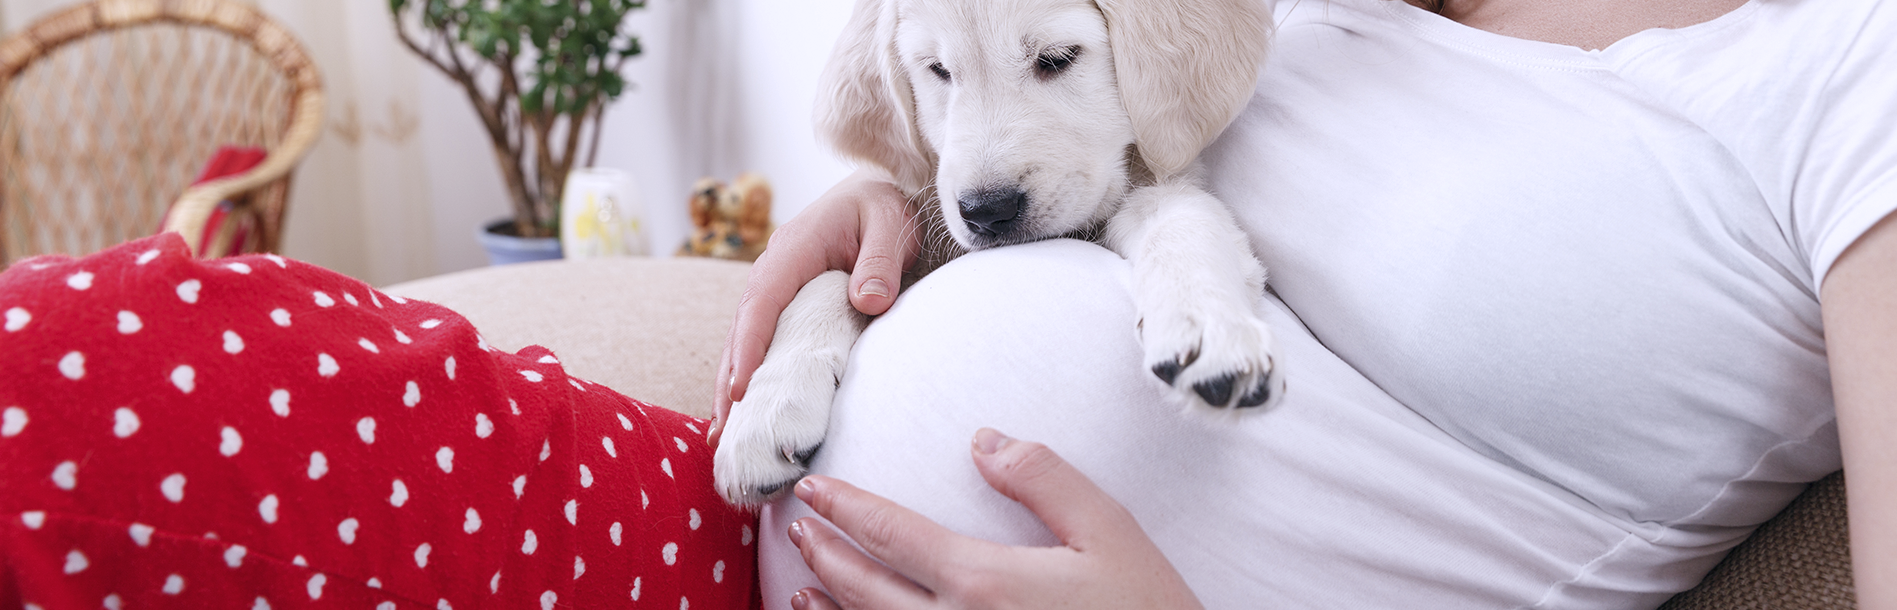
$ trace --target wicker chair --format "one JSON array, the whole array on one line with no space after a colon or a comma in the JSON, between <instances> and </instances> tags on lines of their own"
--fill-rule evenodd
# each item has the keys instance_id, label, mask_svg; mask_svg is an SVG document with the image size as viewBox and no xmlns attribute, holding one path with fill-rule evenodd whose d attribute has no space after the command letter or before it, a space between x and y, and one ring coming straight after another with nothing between
<instances>
[{"instance_id":1,"label":"wicker chair","mask_svg":"<svg viewBox=\"0 0 1897 610\"><path fill-rule=\"evenodd\" d=\"M214 210L222 200L235 203L232 214L254 217L256 250L275 251L279 248L291 171L320 134L324 102L317 69L293 35L249 5L232 0L95 0L49 15L0 42L0 264L41 253L83 254L163 229L180 231L195 249ZM192 180L220 146L262 147L268 154L251 170L191 187ZM229 250L226 244L213 240L213 250ZM207 251L202 256L221 256L229 251Z\"/></svg>"}]
</instances>

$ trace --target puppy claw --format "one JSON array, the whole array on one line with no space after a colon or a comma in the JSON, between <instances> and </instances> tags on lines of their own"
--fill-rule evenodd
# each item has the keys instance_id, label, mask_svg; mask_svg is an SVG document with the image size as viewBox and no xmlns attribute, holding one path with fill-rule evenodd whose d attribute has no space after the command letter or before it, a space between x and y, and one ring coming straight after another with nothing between
<instances>
[{"instance_id":1,"label":"puppy claw","mask_svg":"<svg viewBox=\"0 0 1897 610\"><path fill-rule=\"evenodd\" d=\"M1169 386L1173 385L1179 373L1183 370L1184 366L1176 360L1164 361L1151 367L1152 372Z\"/></svg>"},{"instance_id":2,"label":"puppy claw","mask_svg":"<svg viewBox=\"0 0 1897 610\"><path fill-rule=\"evenodd\" d=\"M1257 407L1266 404L1273 395L1270 384L1266 378L1260 378L1257 384L1253 389L1240 399L1236 407L1241 408L1248 408Z\"/></svg>"},{"instance_id":3,"label":"puppy claw","mask_svg":"<svg viewBox=\"0 0 1897 610\"><path fill-rule=\"evenodd\" d=\"M1235 382L1235 374L1228 373L1217 377L1199 382L1193 386L1193 391L1209 405L1219 407L1226 405L1231 398Z\"/></svg>"}]
</instances>

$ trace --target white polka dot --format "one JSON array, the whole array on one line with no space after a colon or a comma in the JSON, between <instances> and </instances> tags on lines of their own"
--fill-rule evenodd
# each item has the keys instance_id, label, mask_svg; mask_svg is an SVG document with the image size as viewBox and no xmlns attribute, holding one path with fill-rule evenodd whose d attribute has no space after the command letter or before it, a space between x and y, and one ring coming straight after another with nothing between
<instances>
[{"instance_id":1,"label":"white polka dot","mask_svg":"<svg viewBox=\"0 0 1897 610\"><path fill-rule=\"evenodd\" d=\"M369 290L368 294L373 304L378 308L382 308L384 307L377 295L377 292L373 290Z\"/></svg>"},{"instance_id":2,"label":"white polka dot","mask_svg":"<svg viewBox=\"0 0 1897 610\"><path fill-rule=\"evenodd\" d=\"M510 398L509 401L510 406L510 410L513 415L520 415L521 413L517 403L514 399Z\"/></svg>"},{"instance_id":3,"label":"white polka dot","mask_svg":"<svg viewBox=\"0 0 1897 610\"><path fill-rule=\"evenodd\" d=\"M0 437L15 437L23 431L29 420L27 413L22 407L7 407L0 416Z\"/></svg>"},{"instance_id":4,"label":"white polka dot","mask_svg":"<svg viewBox=\"0 0 1897 610\"><path fill-rule=\"evenodd\" d=\"M576 556L575 558L573 579L577 580L585 573L585 565L582 557Z\"/></svg>"},{"instance_id":5,"label":"white polka dot","mask_svg":"<svg viewBox=\"0 0 1897 610\"><path fill-rule=\"evenodd\" d=\"M429 557L432 551L432 546L428 543L423 543L417 547L414 553L414 559L418 568L426 568Z\"/></svg>"},{"instance_id":6,"label":"white polka dot","mask_svg":"<svg viewBox=\"0 0 1897 610\"><path fill-rule=\"evenodd\" d=\"M435 456L436 462L439 468L445 473L452 473L453 467L454 452L452 448L444 446L439 449Z\"/></svg>"},{"instance_id":7,"label":"white polka dot","mask_svg":"<svg viewBox=\"0 0 1897 610\"><path fill-rule=\"evenodd\" d=\"M5 330L9 332L16 332L24 328L33 319L29 311L19 307L11 307L5 313Z\"/></svg>"},{"instance_id":8,"label":"white polka dot","mask_svg":"<svg viewBox=\"0 0 1897 610\"><path fill-rule=\"evenodd\" d=\"M642 503L641 508L643 509L649 507L650 502L649 497L645 491L641 488L641 499Z\"/></svg>"},{"instance_id":9,"label":"white polka dot","mask_svg":"<svg viewBox=\"0 0 1897 610\"><path fill-rule=\"evenodd\" d=\"M688 509L688 525L689 529L694 530L698 529L702 523L701 514L695 509Z\"/></svg>"},{"instance_id":10,"label":"white polka dot","mask_svg":"<svg viewBox=\"0 0 1897 610\"><path fill-rule=\"evenodd\" d=\"M323 377L334 377L339 371L339 366L336 360L326 353L318 353L318 359L319 363L318 370L319 375Z\"/></svg>"},{"instance_id":11,"label":"white polka dot","mask_svg":"<svg viewBox=\"0 0 1897 610\"><path fill-rule=\"evenodd\" d=\"M121 407L114 411L114 421L113 434L119 438L126 438L136 433L141 425L141 421L135 412L128 408Z\"/></svg>"},{"instance_id":12,"label":"white polka dot","mask_svg":"<svg viewBox=\"0 0 1897 610\"><path fill-rule=\"evenodd\" d=\"M322 291L314 291L312 294L314 302L317 306L325 308L330 307L335 305L335 301L329 295Z\"/></svg>"},{"instance_id":13,"label":"white polka dot","mask_svg":"<svg viewBox=\"0 0 1897 610\"><path fill-rule=\"evenodd\" d=\"M241 435L232 427L227 426L222 428L220 432L221 440L219 447L219 453L227 457L233 456L242 450L243 442Z\"/></svg>"},{"instance_id":14,"label":"white polka dot","mask_svg":"<svg viewBox=\"0 0 1897 610\"><path fill-rule=\"evenodd\" d=\"M493 433L495 428L493 422L483 413L477 413L476 418L475 434L480 438L484 439L489 437Z\"/></svg>"},{"instance_id":15,"label":"white polka dot","mask_svg":"<svg viewBox=\"0 0 1897 610\"><path fill-rule=\"evenodd\" d=\"M512 487L517 499L522 497L527 479L525 475L517 477L512 483Z\"/></svg>"},{"instance_id":16,"label":"white polka dot","mask_svg":"<svg viewBox=\"0 0 1897 610\"><path fill-rule=\"evenodd\" d=\"M527 555L532 555L537 548L537 537L532 529L525 530L521 552Z\"/></svg>"},{"instance_id":17,"label":"white polka dot","mask_svg":"<svg viewBox=\"0 0 1897 610\"><path fill-rule=\"evenodd\" d=\"M680 600L680 610L689 610L689 600L685 597L682 596Z\"/></svg>"},{"instance_id":18,"label":"white polka dot","mask_svg":"<svg viewBox=\"0 0 1897 610\"><path fill-rule=\"evenodd\" d=\"M276 495L272 494L266 496L260 503L258 508L260 515L265 522L269 524L273 524L278 521L278 516L279 501Z\"/></svg>"},{"instance_id":19,"label":"white polka dot","mask_svg":"<svg viewBox=\"0 0 1897 610\"><path fill-rule=\"evenodd\" d=\"M177 595L183 591L184 587L184 579L179 575L174 573L168 575L163 586L162 592L167 595Z\"/></svg>"},{"instance_id":20,"label":"white polka dot","mask_svg":"<svg viewBox=\"0 0 1897 610\"><path fill-rule=\"evenodd\" d=\"M327 580L326 576L320 573L311 577L307 582L306 586L308 594L311 600L319 600L322 596L322 589Z\"/></svg>"},{"instance_id":21,"label":"white polka dot","mask_svg":"<svg viewBox=\"0 0 1897 610\"><path fill-rule=\"evenodd\" d=\"M618 419L625 430L630 431L633 429L633 423L623 414L616 413L615 415Z\"/></svg>"},{"instance_id":22,"label":"white polka dot","mask_svg":"<svg viewBox=\"0 0 1897 610\"><path fill-rule=\"evenodd\" d=\"M342 293L345 301L352 306L359 306L359 301L350 293L346 291Z\"/></svg>"},{"instance_id":23,"label":"white polka dot","mask_svg":"<svg viewBox=\"0 0 1897 610\"><path fill-rule=\"evenodd\" d=\"M444 598L439 598L437 603L436 610L453 610L452 605Z\"/></svg>"},{"instance_id":24,"label":"white polka dot","mask_svg":"<svg viewBox=\"0 0 1897 610\"><path fill-rule=\"evenodd\" d=\"M378 577L372 577L365 581L365 586L372 589L382 589L382 584Z\"/></svg>"},{"instance_id":25,"label":"white polka dot","mask_svg":"<svg viewBox=\"0 0 1897 610\"><path fill-rule=\"evenodd\" d=\"M484 336L477 334L477 346L484 351L495 351L486 343Z\"/></svg>"},{"instance_id":26,"label":"white polka dot","mask_svg":"<svg viewBox=\"0 0 1897 610\"><path fill-rule=\"evenodd\" d=\"M557 594L549 590L544 592L540 597L540 603L542 610L552 610L558 598Z\"/></svg>"},{"instance_id":27,"label":"white polka dot","mask_svg":"<svg viewBox=\"0 0 1897 610\"><path fill-rule=\"evenodd\" d=\"M547 364L556 364L559 362L554 356L550 355L544 355L538 359L537 362Z\"/></svg>"},{"instance_id":28,"label":"white polka dot","mask_svg":"<svg viewBox=\"0 0 1897 610\"><path fill-rule=\"evenodd\" d=\"M610 457L616 458L617 454L614 442L610 437L602 437L602 446Z\"/></svg>"},{"instance_id":29,"label":"white polka dot","mask_svg":"<svg viewBox=\"0 0 1897 610\"><path fill-rule=\"evenodd\" d=\"M80 553L80 549L73 549L66 554L66 574L79 574L94 564L85 559L85 553Z\"/></svg>"},{"instance_id":30,"label":"white polka dot","mask_svg":"<svg viewBox=\"0 0 1897 610\"><path fill-rule=\"evenodd\" d=\"M635 577L634 587L632 589L630 593L631 600L636 601L638 600L641 594L642 584L642 577Z\"/></svg>"},{"instance_id":31,"label":"white polka dot","mask_svg":"<svg viewBox=\"0 0 1897 610\"><path fill-rule=\"evenodd\" d=\"M62 375L71 380L79 380L85 376L85 357L81 352L73 351L62 357L57 365Z\"/></svg>"},{"instance_id":32,"label":"white polka dot","mask_svg":"<svg viewBox=\"0 0 1897 610\"><path fill-rule=\"evenodd\" d=\"M291 315L286 309L278 308L270 311L270 317L275 324L281 327L289 327L291 324Z\"/></svg>"},{"instance_id":33,"label":"white polka dot","mask_svg":"<svg viewBox=\"0 0 1897 610\"><path fill-rule=\"evenodd\" d=\"M691 422L684 422L684 426L695 434L703 434L703 432Z\"/></svg>"},{"instance_id":34,"label":"white polka dot","mask_svg":"<svg viewBox=\"0 0 1897 610\"><path fill-rule=\"evenodd\" d=\"M229 354L235 355L243 351L245 347L243 339L233 331L227 329L223 334L223 349Z\"/></svg>"},{"instance_id":35,"label":"white polka dot","mask_svg":"<svg viewBox=\"0 0 1897 610\"><path fill-rule=\"evenodd\" d=\"M252 272L252 268L247 264L240 262L232 262L225 265L226 268L240 274L249 274Z\"/></svg>"},{"instance_id":36,"label":"white polka dot","mask_svg":"<svg viewBox=\"0 0 1897 610\"><path fill-rule=\"evenodd\" d=\"M344 544L351 545L356 541L357 534L360 524L358 520L354 518L348 518L339 523L337 530L339 537Z\"/></svg>"},{"instance_id":37,"label":"white polka dot","mask_svg":"<svg viewBox=\"0 0 1897 610\"><path fill-rule=\"evenodd\" d=\"M578 391L584 392L588 391L584 387L575 380L571 378L567 378L567 382Z\"/></svg>"},{"instance_id":38,"label":"white polka dot","mask_svg":"<svg viewBox=\"0 0 1897 610\"><path fill-rule=\"evenodd\" d=\"M149 525L138 523L132 523L128 529L128 533L135 543L140 547L145 547L149 546L152 536L155 532L155 528Z\"/></svg>"},{"instance_id":39,"label":"white polka dot","mask_svg":"<svg viewBox=\"0 0 1897 610\"><path fill-rule=\"evenodd\" d=\"M741 546L749 546L755 537L752 529L749 525L743 525L741 528Z\"/></svg>"},{"instance_id":40,"label":"white polka dot","mask_svg":"<svg viewBox=\"0 0 1897 610\"><path fill-rule=\"evenodd\" d=\"M456 359L452 356L448 356L445 361L445 367L446 375L449 380L454 380L456 373Z\"/></svg>"},{"instance_id":41,"label":"white polka dot","mask_svg":"<svg viewBox=\"0 0 1897 610\"><path fill-rule=\"evenodd\" d=\"M271 610L271 606L265 598L261 596L255 598L253 605L252 610Z\"/></svg>"},{"instance_id":42,"label":"white polka dot","mask_svg":"<svg viewBox=\"0 0 1897 610\"><path fill-rule=\"evenodd\" d=\"M482 526L482 521L477 511L473 507L466 510L463 529L468 534L473 534L479 531Z\"/></svg>"},{"instance_id":43,"label":"white polka dot","mask_svg":"<svg viewBox=\"0 0 1897 610\"><path fill-rule=\"evenodd\" d=\"M186 478L180 473L175 473L166 477L161 483L160 487L162 493L167 500L174 503L179 503L183 500Z\"/></svg>"},{"instance_id":44,"label":"white polka dot","mask_svg":"<svg viewBox=\"0 0 1897 610\"><path fill-rule=\"evenodd\" d=\"M27 511L21 513L21 521L28 529L37 530L43 526L47 514L43 511Z\"/></svg>"},{"instance_id":45,"label":"white polka dot","mask_svg":"<svg viewBox=\"0 0 1897 610\"><path fill-rule=\"evenodd\" d=\"M195 372L194 368L188 365L180 365L172 370L169 376L172 384L182 392L188 394L194 391L195 387Z\"/></svg>"},{"instance_id":46,"label":"white polka dot","mask_svg":"<svg viewBox=\"0 0 1897 610\"><path fill-rule=\"evenodd\" d=\"M497 571L490 580L490 594L498 594L498 588L501 576L501 572Z\"/></svg>"},{"instance_id":47,"label":"white polka dot","mask_svg":"<svg viewBox=\"0 0 1897 610\"><path fill-rule=\"evenodd\" d=\"M379 353L379 348L372 342L366 338L359 338L358 345L363 349L372 353Z\"/></svg>"},{"instance_id":48,"label":"white polka dot","mask_svg":"<svg viewBox=\"0 0 1897 610\"><path fill-rule=\"evenodd\" d=\"M660 464L661 470L670 477L674 477L672 468L669 462L669 458L663 458Z\"/></svg>"},{"instance_id":49,"label":"white polka dot","mask_svg":"<svg viewBox=\"0 0 1897 610\"><path fill-rule=\"evenodd\" d=\"M242 545L233 545L224 552L224 559L227 566L234 569L240 567L244 558L247 554L247 548Z\"/></svg>"},{"instance_id":50,"label":"white polka dot","mask_svg":"<svg viewBox=\"0 0 1897 610\"><path fill-rule=\"evenodd\" d=\"M297 555L292 558L291 564L301 567L308 567L308 562L304 556L300 555Z\"/></svg>"},{"instance_id":51,"label":"white polka dot","mask_svg":"<svg viewBox=\"0 0 1897 610\"><path fill-rule=\"evenodd\" d=\"M402 297L395 295L391 294L390 297L392 301L399 305L403 305L407 304L407 300Z\"/></svg>"},{"instance_id":52,"label":"white polka dot","mask_svg":"<svg viewBox=\"0 0 1897 610\"><path fill-rule=\"evenodd\" d=\"M317 450L311 454L308 470L308 477L312 480L319 480L329 471L328 461L325 454Z\"/></svg>"},{"instance_id":53,"label":"white polka dot","mask_svg":"<svg viewBox=\"0 0 1897 610\"><path fill-rule=\"evenodd\" d=\"M121 310L117 314L117 330L122 334L128 335L136 333L143 328L142 320L134 312Z\"/></svg>"},{"instance_id":54,"label":"white polka dot","mask_svg":"<svg viewBox=\"0 0 1897 610\"><path fill-rule=\"evenodd\" d=\"M594 479L588 467L582 464L579 468L580 483L583 488L590 488Z\"/></svg>"},{"instance_id":55,"label":"white polka dot","mask_svg":"<svg viewBox=\"0 0 1897 610\"><path fill-rule=\"evenodd\" d=\"M540 382L543 380L543 376L538 372L530 370L520 370L519 373L526 379L531 382Z\"/></svg>"},{"instance_id":56,"label":"white polka dot","mask_svg":"<svg viewBox=\"0 0 1897 610\"><path fill-rule=\"evenodd\" d=\"M269 400L272 411L277 415L281 417L288 417L290 412L289 407L290 393L285 389L274 389L271 394Z\"/></svg>"},{"instance_id":57,"label":"white polka dot","mask_svg":"<svg viewBox=\"0 0 1897 610\"><path fill-rule=\"evenodd\" d=\"M715 583L721 583L723 578L725 567L724 561L720 560L714 564L712 573L713 579Z\"/></svg>"},{"instance_id":58,"label":"white polka dot","mask_svg":"<svg viewBox=\"0 0 1897 610\"><path fill-rule=\"evenodd\" d=\"M678 545L672 542L668 542L662 547L661 551L662 559L666 565L675 565L677 558Z\"/></svg>"},{"instance_id":59,"label":"white polka dot","mask_svg":"<svg viewBox=\"0 0 1897 610\"><path fill-rule=\"evenodd\" d=\"M393 330L394 338L400 343L406 345L414 343L411 338L400 330Z\"/></svg>"},{"instance_id":60,"label":"white polka dot","mask_svg":"<svg viewBox=\"0 0 1897 610\"><path fill-rule=\"evenodd\" d=\"M614 546L620 546L622 542L623 525L619 522L613 522L609 529L609 536Z\"/></svg>"},{"instance_id":61,"label":"white polka dot","mask_svg":"<svg viewBox=\"0 0 1897 610\"><path fill-rule=\"evenodd\" d=\"M123 600L118 594L109 594L102 600L102 605L105 610L123 610Z\"/></svg>"},{"instance_id":62,"label":"white polka dot","mask_svg":"<svg viewBox=\"0 0 1897 610\"><path fill-rule=\"evenodd\" d=\"M366 444L373 444L375 440L375 434L376 424L372 417L364 417L358 421L356 427L359 438Z\"/></svg>"},{"instance_id":63,"label":"white polka dot","mask_svg":"<svg viewBox=\"0 0 1897 610\"><path fill-rule=\"evenodd\" d=\"M265 254L264 257L281 268L287 269L287 264L284 258L275 254Z\"/></svg>"},{"instance_id":64,"label":"white polka dot","mask_svg":"<svg viewBox=\"0 0 1897 610\"><path fill-rule=\"evenodd\" d=\"M94 276L91 272L81 271L67 277L66 283L71 289L82 291L89 289L92 285Z\"/></svg>"},{"instance_id":65,"label":"white polka dot","mask_svg":"<svg viewBox=\"0 0 1897 610\"><path fill-rule=\"evenodd\" d=\"M156 249L144 251L135 261L135 265L144 265L149 263L160 255L160 251Z\"/></svg>"},{"instance_id":66,"label":"white polka dot","mask_svg":"<svg viewBox=\"0 0 1897 610\"><path fill-rule=\"evenodd\" d=\"M183 282L178 285L175 290L176 294L180 300L188 304L195 304L199 299L199 295L202 285L200 281L196 279L191 279Z\"/></svg>"},{"instance_id":67,"label":"white polka dot","mask_svg":"<svg viewBox=\"0 0 1897 610\"><path fill-rule=\"evenodd\" d=\"M543 461L543 462L549 458L551 454L550 441L543 441L543 447L538 457L539 461Z\"/></svg>"},{"instance_id":68,"label":"white polka dot","mask_svg":"<svg viewBox=\"0 0 1897 610\"><path fill-rule=\"evenodd\" d=\"M423 329L433 329L442 324L442 321L438 319L429 319L419 324L419 327Z\"/></svg>"},{"instance_id":69,"label":"white polka dot","mask_svg":"<svg viewBox=\"0 0 1897 610\"><path fill-rule=\"evenodd\" d=\"M421 397L418 384L414 381L407 381L405 387L403 398L404 405L408 407L415 407L419 402Z\"/></svg>"},{"instance_id":70,"label":"white polka dot","mask_svg":"<svg viewBox=\"0 0 1897 610\"><path fill-rule=\"evenodd\" d=\"M403 506L409 498L409 494L407 486L401 480L397 479L392 482L392 491L389 500L392 506L399 508Z\"/></svg>"},{"instance_id":71,"label":"white polka dot","mask_svg":"<svg viewBox=\"0 0 1897 610\"><path fill-rule=\"evenodd\" d=\"M72 461L63 461L57 465L52 474L51 478L55 485L61 489L70 491L76 487L76 463Z\"/></svg>"},{"instance_id":72,"label":"white polka dot","mask_svg":"<svg viewBox=\"0 0 1897 610\"><path fill-rule=\"evenodd\" d=\"M564 514L570 525L576 525L577 517L577 499L570 499L564 506Z\"/></svg>"},{"instance_id":73,"label":"white polka dot","mask_svg":"<svg viewBox=\"0 0 1897 610\"><path fill-rule=\"evenodd\" d=\"M397 605L391 601L383 601L376 606L376 610L397 610Z\"/></svg>"},{"instance_id":74,"label":"white polka dot","mask_svg":"<svg viewBox=\"0 0 1897 610\"><path fill-rule=\"evenodd\" d=\"M688 452L689 450L687 443L677 436L673 438L676 447L679 452L684 453Z\"/></svg>"}]
</instances>

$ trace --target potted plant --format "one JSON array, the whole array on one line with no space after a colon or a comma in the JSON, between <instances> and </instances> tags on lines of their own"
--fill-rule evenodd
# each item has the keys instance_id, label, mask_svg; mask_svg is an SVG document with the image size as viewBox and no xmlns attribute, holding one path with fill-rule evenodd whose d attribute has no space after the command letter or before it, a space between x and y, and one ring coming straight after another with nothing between
<instances>
[{"instance_id":1,"label":"potted plant","mask_svg":"<svg viewBox=\"0 0 1897 610\"><path fill-rule=\"evenodd\" d=\"M604 110L628 85L619 73L624 62L642 52L638 37L621 30L626 14L645 6L645 0L388 0L399 38L405 46L461 85L485 127L511 198L513 217L485 226L486 234L545 240L542 258L558 258L559 205L567 175L583 150L589 166L596 157Z\"/></svg>"}]
</instances>

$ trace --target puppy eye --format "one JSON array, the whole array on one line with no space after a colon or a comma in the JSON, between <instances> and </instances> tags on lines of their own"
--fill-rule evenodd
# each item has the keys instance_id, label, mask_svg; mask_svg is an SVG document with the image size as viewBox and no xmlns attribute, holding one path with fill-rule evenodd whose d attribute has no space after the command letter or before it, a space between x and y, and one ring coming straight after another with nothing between
<instances>
[{"instance_id":1,"label":"puppy eye","mask_svg":"<svg viewBox=\"0 0 1897 610\"><path fill-rule=\"evenodd\" d=\"M1049 78L1059 75L1068 69L1077 58L1081 50L1079 46L1069 46L1045 51L1037 56L1036 68L1040 76L1044 78Z\"/></svg>"},{"instance_id":2,"label":"puppy eye","mask_svg":"<svg viewBox=\"0 0 1897 610\"><path fill-rule=\"evenodd\" d=\"M941 62L934 62L929 65L928 69L944 82L950 81L951 75L949 71L945 68Z\"/></svg>"}]
</instances>

